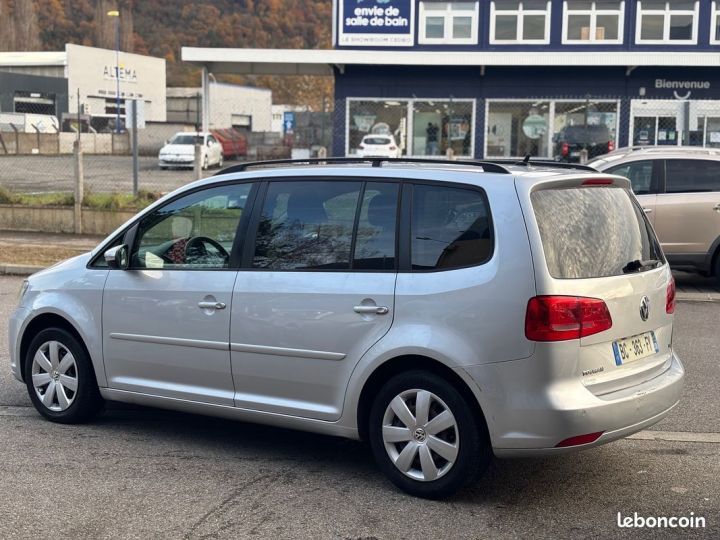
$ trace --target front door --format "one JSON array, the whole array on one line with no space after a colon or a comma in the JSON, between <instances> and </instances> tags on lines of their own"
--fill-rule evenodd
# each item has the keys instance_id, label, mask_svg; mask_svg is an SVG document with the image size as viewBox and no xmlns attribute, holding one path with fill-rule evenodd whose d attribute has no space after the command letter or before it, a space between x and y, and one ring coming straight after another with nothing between
<instances>
[{"instance_id":1,"label":"front door","mask_svg":"<svg viewBox=\"0 0 720 540\"><path fill-rule=\"evenodd\" d=\"M111 388L171 398L226 405L233 404L233 386L230 367L229 333L232 292L237 273L232 264L236 232L251 188L249 183L208 188L183 196L150 213L138 223L130 269L110 271L103 295L103 347L108 383Z\"/></svg>"},{"instance_id":2,"label":"front door","mask_svg":"<svg viewBox=\"0 0 720 540\"><path fill-rule=\"evenodd\" d=\"M354 368L364 353L390 329L394 310L396 222L399 183L331 180L327 181L271 181L257 216L253 218L257 238L244 257L248 269L239 273L233 295L231 334L232 371L236 389L235 406L243 408L333 421L340 417L347 383Z\"/></svg>"}]
</instances>

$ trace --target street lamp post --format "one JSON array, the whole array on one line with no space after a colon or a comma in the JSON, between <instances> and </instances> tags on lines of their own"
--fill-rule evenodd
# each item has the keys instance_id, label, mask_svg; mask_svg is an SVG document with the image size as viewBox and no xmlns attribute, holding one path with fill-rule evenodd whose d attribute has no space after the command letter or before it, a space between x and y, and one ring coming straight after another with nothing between
<instances>
[{"instance_id":1,"label":"street lamp post","mask_svg":"<svg viewBox=\"0 0 720 540\"><path fill-rule=\"evenodd\" d=\"M115 50L116 54L116 64L115 68L116 72L116 133L120 134L120 86L119 59L120 37L120 30L119 23L120 25L119 11L117 10L107 11L107 15L116 19L116 46Z\"/></svg>"}]
</instances>

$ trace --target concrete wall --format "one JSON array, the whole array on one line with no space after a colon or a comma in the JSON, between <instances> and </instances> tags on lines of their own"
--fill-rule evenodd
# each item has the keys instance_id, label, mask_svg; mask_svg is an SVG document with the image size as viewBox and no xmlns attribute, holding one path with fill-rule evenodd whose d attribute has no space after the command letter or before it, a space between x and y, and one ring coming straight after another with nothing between
<instances>
[{"instance_id":1,"label":"concrete wall","mask_svg":"<svg viewBox=\"0 0 720 540\"><path fill-rule=\"evenodd\" d=\"M232 118L233 114L240 115L249 115L252 119L252 131L271 131L272 123L272 92L267 89L248 87L219 83L211 83L209 87L210 115L210 128L228 128L233 126Z\"/></svg>"},{"instance_id":2,"label":"concrete wall","mask_svg":"<svg viewBox=\"0 0 720 540\"><path fill-rule=\"evenodd\" d=\"M9 205L0 205L0 230L30 231L37 232L74 233L74 212L73 207L57 207ZM107 235L135 215L137 211L114 211L90 209L84 208L82 212L82 233L90 235Z\"/></svg>"},{"instance_id":3,"label":"concrete wall","mask_svg":"<svg viewBox=\"0 0 720 540\"><path fill-rule=\"evenodd\" d=\"M41 134L0 132L0 155L12 154L71 154L73 150L73 145L78 135L74 133ZM84 152L90 154L130 154L130 148L129 133L115 134L104 134L82 133L81 138L81 147Z\"/></svg>"}]
</instances>

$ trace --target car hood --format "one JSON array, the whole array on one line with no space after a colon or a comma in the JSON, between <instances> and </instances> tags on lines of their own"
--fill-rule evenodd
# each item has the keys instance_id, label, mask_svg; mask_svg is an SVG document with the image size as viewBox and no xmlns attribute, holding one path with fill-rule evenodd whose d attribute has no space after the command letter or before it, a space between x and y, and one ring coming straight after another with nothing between
<instances>
[{"instance_id":1,"label":"car hood","mask_svg":"<svg viewBox=\"0 0 720 540\"><path fill-rule=\"evenodd\" d=\"M186 155L190 156L194 155L194 145L185 145L167 144L160 150L160 154Z\"/></svg>"}]
</instances>

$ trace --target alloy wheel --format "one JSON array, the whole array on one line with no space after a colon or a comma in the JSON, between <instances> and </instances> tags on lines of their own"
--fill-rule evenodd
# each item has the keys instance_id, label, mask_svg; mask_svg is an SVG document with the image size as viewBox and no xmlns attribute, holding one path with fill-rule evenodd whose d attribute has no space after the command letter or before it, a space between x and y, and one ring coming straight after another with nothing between
<instances>
[{"instance_id":1,"label":"alloy wheel","mask_svg":"<svg viewBox=\"0 0 720 540\"><path fill-rule=\"evenodd\" d=\"M37 350L33 358L31 372L33 386L37 396L43 405L48 409L55 412L60 412L70 408L77 394L78 384L78 370L75 358L68 348L58 341L49 341L42 344Z\"/></svg>"},{"instance_id":2,"label":"alloy wheel","mask_svg":"<svg viewBox=\"0 0 720 540\"><path fill-rule=\"evenodd\" d=\"M382 429L382 436L385 448L390 459L401 472L412 479L422 481L433 481L445 475L453 466L458 457L459 443L459 432L456 419L449 407L436 395L426 390L412 389L405 391L393 398L387 407L383 418Z\"/></svg>"}]
</instances>

